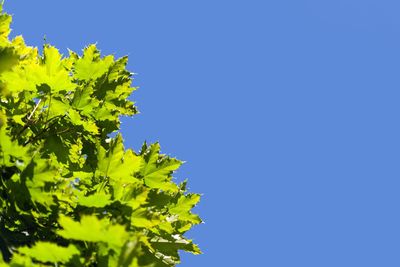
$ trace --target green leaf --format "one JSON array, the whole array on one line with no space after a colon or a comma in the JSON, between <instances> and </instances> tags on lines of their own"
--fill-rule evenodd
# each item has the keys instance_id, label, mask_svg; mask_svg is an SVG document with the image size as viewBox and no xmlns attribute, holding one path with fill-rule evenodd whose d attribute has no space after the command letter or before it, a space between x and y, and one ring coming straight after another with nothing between
<instances>
[{"instance_id":1,"label":"green leaf","mask_svg":"<svg viewBox=\"0 0 400 267\"><path fill-rule=\"evenodd\" d=\"M50 119L58 116L62 116L66 114L66 113L69 109L69 105L66 103L57 99L54 98L50 100L49 105L49 109L47 117L47 119Z\"/></svg>"},{"instance_id":2,"label":"green leaf","mask_svg":"<svg viewBox=\"0 0 400 267\"><path fill-rule=\"evenodd\" d=\"M92 96L93 92L93 90L92 85L88 85L81 88L80 88L75 91L74 96L72 102L72 106L78 110L80 110L83 115L88 116L92 115L98 119L107 119L102 117L103 116L96 114L99 112L94 113L94 110L98 108L100 106L100 101Z\"/></svg>"},{"instance_id":3,"label":"green leaf","mask_svg":"<svg viewBox=\"0 0 400 267\"><path fill-rule=\"evenodd\" d=\"M61 60L61 55L55 47L45 45L43 55L38 64L20 65L11 70L12 71L5 72L0 76L0 80L7 84L7 89L12 92L20 92L25 90L34 91L42 85L47 85L51 92L66 91L72 90L76 87L72 82L68 71L64 67Z\"/></svg>"},{"instance_id":4,"label":"green leaf","mask_svg":"<svg viewBox=\"0 0 400 267\"><path fill-rule=\"evenodd\" d=\"M82 118L78 111L77 111L73 109L69 109L68 112L68 116L73 124L81 126L83 126L84 129L90 133L94 134L98 134L99 130L97 126L94 121L87 119Z\"/></svg>"},{"instance_id":5,"label":"green leaf","mask_svg":"<svg viewBox=\"0 0 400 267\"><path fill-rule=\"evenodd\" d=\"M182 195L178 200L176 204L171 204L169 210L170 213L173 214L178 215L179 219L184 221L188 221L195 224L201 223L201 219L197 215L193 214L190 212L193 207L200 201L200 195L198 194L190 194L186 195Z\"/></svg>"},{"instance_id":6,"label":"green leaf","mask_svg":"<svg viewBox=\"0 0 400 267\"><path fill-rule=\"evenodd\" d=\"M146 228L150 229L160 223L160 221L157 217L152 214L145 208L139 208L132 213L131 220L131 224L136 227Z\"/></svg>"},{"instance_id":7,"label":"green leaf","mask_svg":"<svg viewBox=\"0 0 400 267\"><path fill-rule=\"evenodd\" d=\"M0 63L0 73L9 70L18 63L19 56L13 48L6 46L8 47L1 47L1 45L0 46L0 58L2 58L2 60Z\"/></svg>"},{"instance_id":8,"label":"green leaf","mask_svg":"<svg viewBox=\"0 0 400 267\"><path fill-rule=\"evenodd\" d=\"M98 145L98 170L105 176L115 178L125 174L124 170L120 168L122 164L124 153L123 141L121 135L119 135L110 142L110 147L107 152L102 146Z\"/></svg>"},{"instance_id":9,"label":"green leaf","mask_svg":"<svg viewBox=\"0 0 400 267\"><path fill-rule=\"evenodd\" d=\"M95 80L104 75L108 71L110 67L113 62L113 56L108 56L103 59L100 58L100 53L97 49L95 45L90 45L84 49L83 57L78 59L75 63L74 68L75 77L80 80L90 81L91 80Z\"/></svg>"},{"instance_id":10,"label":"green leaf","mask_svg":"<svg viewBox=\"0 0 400 267\"><path fill-rule=\"evenodd\" d=\"M129 235L125 230L125 227L117 224L115 225L110 224L109 220L105 219L99 219L95 216L83 216L80 222L77 222L70 218L65 216L60 216L59 220L59 224L63 227L63 230L58 230L57 234L67 239L79 240L91 242L103 242L109 244L111 248L118 249L122 247L127 239Z\"/></svg>"},{"instance_id":11,"label":"green leaf","mask_svg":"<svg viewBox=\"0 0 400 267\"><path fill-rule=\"evenodd\" d=\"M57 92L63 90L67 91L72 90L76 87L71 81L70 75L68 71L64 67L61 60L62 57L58 50L54 47L45 45L43 54L44 54L41 66L37 70L37 74L39 75L36 80L36 85L46 84L50 87L53 92Z\"/></svg>"},{"instance_id":12,"label":"green leaf","mask_svg":"<svg viewBox=\"0 0 400 267\"><path fill-rule=\"evenodd\" d=\"M53 243L40 241L34 244L31 248L27 247L23 247L18 249L19 252L36 260L40 261L44 263L48 262L55 263L66 263L75 255L80 255L79 250L75 246L71 244L67 247L59 246Z\"/></svg>"},{"instance_id":13,"label":"green leaf","mask_svg":"<svg viewBox=\"0 0 400 267\"><path fill-rule=\"evenodd\" d=\"M134 173L140 171L140 169L144 163L142 158L134 154L132 150L125 151L124 149L122 136L119 133L116 138L112 139L110 143L110 147L107 152L102 146L98 145L98 169L101 174L105 176L110 178L115 181L119 181L123 183L135 183L137 182L133 176Z\"/></svg>"},{"instance_id":14,"label":"green leaf","mask_svg":"<svg viewBox=\"0 0 400 267\"><path fill-rule=\"evenodd\" d=\"M163 252L170 251L174 252L177 250L184 250L190 252L194 254L201 254L201 250L199 249L197 245L193 244L192 240L187 240L189 239L184 238L180 235L173 235L171 240L168 240L161 237L155 237L150 240L151 243L154 248L161 250L165 251Z\"/></svg>"},{"instance_id":15,"label":"green leaf","mask_svg":"<svg viewBox=\"0 0 400 267\"><path fill-rule=\"evenodd\" d=\"M173 179L173 174L183 162L162 154L158 143L149 146L145 144L140 153L124 148L123 136L119 133L121 122L119 117L138 113L134 103L128 98L136 88L132 86L132 73L126 69L128 58L124 57L115 60L113 55L103 57L94 44L85 48L82 57L71 50L66 58L53 46L46 44L40 54L38 48L27 46L21 36L9 39L11 17L3 12L0 4L0 193L1 226L0 245L1 251L0 266L121 266L125 267L152 266L157 267L174 266L180 262L179 250L199 253L197 246L183 235L194 225L201 222L200 218L191 211L199 200L199 195L186 193L186 182L178 186Z\"/></svg>"},{"instance_id":16,"label":"green leaf","mask_svg":"<svg viewBox=\"0 0 400 267\"><path fill-rule=\"evenodd\" d=\"M144 153L145 164L142 170L142 174L144 178L145 184L151 188L161 189L167 191L178 191L178 187L171 180L171 176L172 172L179 168L182 162L176 159L163 156L159 154L160 150L160 147L158 143L154 143L156 144L151 145L149 149Z\"/></svg>"},{"instance_id":17,"label":"green leaf","mask_svg":"<svg viewBox=\"0 0 400 267\"><path fill-rule=\"evenodd\" d=\"M37 159L36 157L36 160L31 162L27 167L26 171L28 172L32 172L28 178L28 183L27 181L28 186L35 187L40 187L44 186L46 182L56 182L57 178L59 172L53 161L49 159Z\"/></svg>"},{"instance_id":18,"label":"green leaf","mask_svg":"<svg viewBox=\"0 0 400 267\"><path fill-rule=\"evenodd\" d=\"M0 14L1 12L0 19L0 44L2 45L8 41L8 36L11 31L10 26L12 19L13 18L9 15L2 12L2 4L1 2L0 9Z\"/></svg>"},{"instance_id":19,"label":"green leaf","mask_svg":"<svg viewBox=\"0 0 400 267\"><path fill-rule=\"evenodd\" d=\"M18 142L12 140L11 137L6 129L6 127L1 127L0 130L0 149L1 153L0 157L4 158L3 163L10 167L9 161L10 163L11 158L14 157L21 160L25 162L27 162L29 159L28 151L29 149L25 147L19 145ZM15 164L10 164L13 165Z\"/></svg>"},{"instance_id":20,"label":"green leaf","mask_svg":"<svg viewBox=\"0 0 400 267\"><path fill-rule=\"evenodd\" d=\"M87 196L83 196L79 197L78 202L80 205L88 207L98 207L96 208L104 207L111 204L112 202L110 199L111 197L112 196L104 193L98 193L96 194L95 194Z\"/></svg>"}]
</instances>

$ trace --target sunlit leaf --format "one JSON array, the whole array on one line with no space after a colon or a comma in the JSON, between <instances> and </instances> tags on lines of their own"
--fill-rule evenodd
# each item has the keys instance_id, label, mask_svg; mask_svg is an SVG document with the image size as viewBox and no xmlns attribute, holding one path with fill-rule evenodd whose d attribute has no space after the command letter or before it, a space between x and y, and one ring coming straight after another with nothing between
<instances>
[{"instance_id":1,"label":"sunlit leaf","mask_svg":"<svg viewBox=\"0 0 400 267\"><path fill-rule=\"evenodd\" d=\"M157 267L174 266L180 262L179 251L184 250L196 254L200 253L198 247L183 235L193 226L201 222L199 216L192 213L193 207L198 203L200 195L186 193L186 182L178 186L174 181L174 173L183 162L160 153L160 144L144 145L140 153L126 148L120 131L121 116L130 116L138 113L134 103L128 98L136 88L132 86L132 73L126 70L128 57L103 56L94 44L86 47L81 55L72 51L65 57L53 45L45 44L42 49L27 46L21 35L9 40L11 17L3 12L0 4L0 226L0 266L118 266L127 267L152 266Z\"/></svg>"},{"instance_id":2,"label":"sunlit leaf","mask_svg":"<svg viewBox=\"0 0 400 267\"><path fill-rule=\"evenodd\" d=\"M19 248L18 251L23 254L32 258L32 259L40 261L44 263L48 262L55 263L66 263L75 255L79 255L80 253L78 249L73 245L71 244L67 247L59 246L53 243L47 242L37 242L32 248L26 247Z\"/></svg>"}]
</instances>

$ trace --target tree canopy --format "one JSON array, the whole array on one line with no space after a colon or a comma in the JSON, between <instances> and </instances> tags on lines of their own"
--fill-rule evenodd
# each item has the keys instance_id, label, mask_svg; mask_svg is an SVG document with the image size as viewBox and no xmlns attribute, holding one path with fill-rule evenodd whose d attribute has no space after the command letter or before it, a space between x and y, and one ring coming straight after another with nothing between
<instances>
[{"instance_id":1,"label":"tree canopy","mask_svg":"<svg viewBox=\"0 0 400 267\"><path fill-rule=\"evenodd\" d=\"M139 152L124 148L122 136L119 132L121 116L131 116L137 113L135 105L128 98L135 89L132 85L132 74L126 70L127 57L102 56L95 45L88 45L81 54L70 51L68 56L64 56L53 46L45 44L41 52L36 48L25 45L22 36L9 39L11 16L3 12L0 4L0 211L0 266L153 266L157 267L174 266L179 262L179 250L200 254L199 248L183 235L194 225L202 222L199 216L190 212L200 199L200 194L187 193L186 182L175 184L172 175L183 162L160 153L160 144L144 144Z\"/></svg>"}]
</instances>

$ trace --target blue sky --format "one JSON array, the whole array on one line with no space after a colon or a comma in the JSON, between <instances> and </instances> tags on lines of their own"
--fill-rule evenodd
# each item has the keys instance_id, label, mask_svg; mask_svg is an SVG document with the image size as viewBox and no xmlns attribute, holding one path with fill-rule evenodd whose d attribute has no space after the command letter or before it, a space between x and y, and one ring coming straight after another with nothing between
<instances>
[{"instance_id":1,"label":"blue sky","mask_svg":"<svg viewBox=\"0 0 400 267\"><path fill-rule=\"evenodd\" d=\"M78 52L87 44L96 42L104 54L130 55L129 69L137 74L134 84L141 88L132 96L142 113L131 119L125 119L122 130L127 146L137 150L143 141L160 141L163 152L188 161L176 175L178 180L189 178L190 190L204 194L201 204L196 209L206 221L189 233L205 252L200 256L183 255L182 267L227 266L315 267L326 266L400 266L400 218L399 214L400 186L400 104L400 1L343 0L327 1L315 0L237 1L233 0L107 1L79 0L61 1L37 1L7 0L4 8L14 15L13 34L23 34L28 44L42 46L44 34L49 42L65 52L67 47Z\"/></svg>"}]
</instances>

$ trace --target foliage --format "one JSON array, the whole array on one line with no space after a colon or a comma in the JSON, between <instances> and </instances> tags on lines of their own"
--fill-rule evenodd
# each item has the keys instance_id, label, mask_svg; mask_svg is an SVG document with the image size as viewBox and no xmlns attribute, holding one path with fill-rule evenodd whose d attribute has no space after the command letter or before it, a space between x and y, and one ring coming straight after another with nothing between
<instances>
[{"instance_id":1,"label":"foliage","mask_svg":"<svg viewBox=\"0 0 400 267\"><path fill-rule=\"evenodd\" d=\"M130 116L138 112L128 97L135 88L131 87L131 74L126 70L127 58L102 57L94 44L86 47L81 56L71 51L68 57L63 57L56 48L48 44L44 45L42 54L35 48L26 46L21 36L9 40L11 17L3 12L0 5L0 177L0 245L1 251L0 266L175 266L179 261L178 251L183 250L196 254L200 253L199 248L183 236L192 226L201 222L200 218L190 211L199 200L199 195L186 193L186 182L178 185L173 182L171 174L181 166L181 161L161 154L159 143L149 145L145 143L139 153L124 148L122 136L118 133L121 115Z\"/></svg>"}]
</instances>

